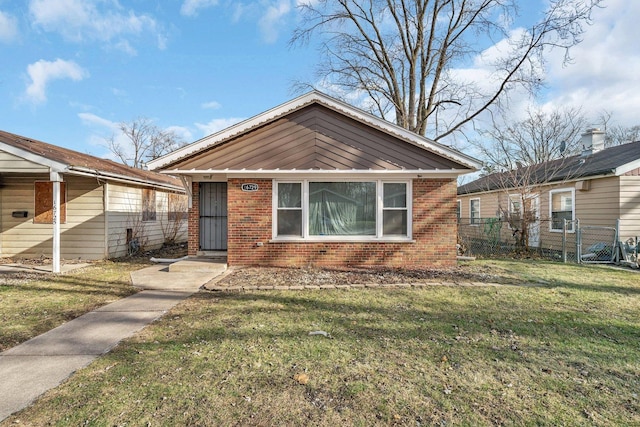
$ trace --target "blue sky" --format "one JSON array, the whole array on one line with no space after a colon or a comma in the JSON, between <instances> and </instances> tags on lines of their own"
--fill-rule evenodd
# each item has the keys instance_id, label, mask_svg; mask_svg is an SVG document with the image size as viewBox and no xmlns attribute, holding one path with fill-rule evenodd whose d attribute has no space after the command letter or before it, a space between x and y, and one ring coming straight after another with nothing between
<instances>
[{"instance_id":1,"label":"blue sky","mask_svg":"<svg viewBox=\"0 0 640 427\"><path fill-rule=\"evenodd\" d=\"M316 52L311 48L288 48L288 40L298 18L295 0L228 1L224 0L0 0L0 49L3 59L0 71L0 129L99 156L109 156L103 140L113 134L115 124L142 116L150 118L160 127L173 129L190 142L293 98L291 87L294 80L313 81ZM605 9L595 11L595 25L589 28L583 43L573 51L574 64L563 68L559 59L552 59L547 70L549 86L540 102L544 105L581 105L586 113L596 116L599 111L610 111L617 122L628 125L640 123L636 113L640 108L640 49L636 39L640 1L609 0ZM530 12L535 12L536 3L529 2Z\"/></svg>"}]
</instances>

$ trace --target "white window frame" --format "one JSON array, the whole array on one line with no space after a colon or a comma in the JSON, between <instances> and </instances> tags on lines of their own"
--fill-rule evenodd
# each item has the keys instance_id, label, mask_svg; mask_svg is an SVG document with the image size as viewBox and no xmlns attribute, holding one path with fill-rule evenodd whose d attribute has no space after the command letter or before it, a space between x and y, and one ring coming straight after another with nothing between
<instances>
[{"instance_id":1,"label":"white window frame","mask_svg":"<svg viewBox=\"0 0 640 427\"><path fill-rule=\"evenodd\" d=\"M511 223L513 220L513 214L515 213L514 204L514 200L518 202L520 206L520 210L519 214L521 220L522 216L522 198L520 194L507 194L508 204L507 215L506 220L508 229L512 229Z\"/></svg>"},{"instance_id":2,"label":"white window frame","mask_svg":"<svg viewBox=\"0 0 640 427\"><path fill-rule=\"evenodd\" d=\"M306 213L309 210L305 208L305 198L304 185L298 180L288 180L286 181L278 181L278 183L287 184L301 184L301 208L285 207L281 209L278 205L278 189L274 182L273 191L273 205L274 213L272 217L274 219L273 224L273 236L277 236L278 226L277 219L279 210L284 210L301 211L303 225L302 228L302 232L304 232L304 224ZM288 235L287 238L295 238L299 239L302 236ZM307 194L308 197L308 191Z\"/></svg>"},{"instance_id":3,"label":"white window frame","mask_svg":"<svg viewBox=\"0 0 640 427\"><path fill-rule=\"evenodd\" d=\"M310 179L286 180L274 180L272 195L272 241L276 242L285 241L296 241L319 242L333 241L350 242L365 242L369 241L382 242L412 242L412 205L413 200L412 193L412 180L355 178L351 179L312 178ZM376 235L347 235L318 236L309 234L309 182L376 182ZM278 187L279 183L302 183L302 236L278 236L277 232L278 224ZM383 210L398 210L398 208L384 208L384 197L383 192L385 183L402 183L406 185L407 235L383 235Z\"/></svg>"},{"instance_id":4,"label":"white window frame","mask_svg":"<svg viewBox=\"0 0 640 427\"><path fill-rule=\"evenodd\" d=\"M469 213L470 225L475 226L479 226L481 222L481 199L479 198L473 198L469 200ZM478 205L477 212L478 216L479 217L475 218L478 222L474 221L472 205L474 201L478 201Z\"/></svg>"},{"instance_id":5,"label":"white window frame","mask_svg":"<svg viewBox=\"0 0 640 427\"><path fill-rule=\"evenodd\" d=\"M573 225L576 217L575 189L576 188L568 187L564 188L554 189L549 191L549 231L551 232L558 233L563 231L562 228L558 229L553 228L553 195L557 193L571 193L572 204L571 209L571 219L572 223L571 228L566 232L572 233L576 232ZM565 200L562 200L560 204L564 204Z\"/></svg>"}]
</instances>

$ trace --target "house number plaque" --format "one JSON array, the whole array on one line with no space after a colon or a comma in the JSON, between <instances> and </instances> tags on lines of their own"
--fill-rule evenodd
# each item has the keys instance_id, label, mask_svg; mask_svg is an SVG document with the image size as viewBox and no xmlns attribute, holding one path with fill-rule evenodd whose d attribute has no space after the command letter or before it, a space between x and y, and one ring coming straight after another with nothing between
<instances>
[{"instance_id":1,"label":"house number plaque","mask_svg":"<svg viewBox=\"0 0 640 427\"><path fill-rule=\"evenodd\" d=\"M258 184L254 183L245 183L241 185L241 190L245 192L253 192L258 191L259 187Z\"/></svg>"}]
</instances>

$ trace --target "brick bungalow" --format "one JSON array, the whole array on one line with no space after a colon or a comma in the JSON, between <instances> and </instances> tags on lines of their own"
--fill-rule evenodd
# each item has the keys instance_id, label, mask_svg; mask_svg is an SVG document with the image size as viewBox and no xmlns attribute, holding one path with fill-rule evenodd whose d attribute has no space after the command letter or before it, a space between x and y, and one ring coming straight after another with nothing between
<instances>
[{"instance_id":1,"label":"brick bungalow","mask_svg":"<svg viewBox=\"0 0 640 427\"><path fill-rule=\"evenodd\" d=\"M456 178L480 168L479 162L471 157L406 130L319 92L313 91L215 134L206 137L149 163L150 168L181 177L189 194L189 256L214 251L227 251L228 265L304 266L308 265L335 266L369 265L399 267L453 266L456 259Z\"/></svg>"}]
</instances>

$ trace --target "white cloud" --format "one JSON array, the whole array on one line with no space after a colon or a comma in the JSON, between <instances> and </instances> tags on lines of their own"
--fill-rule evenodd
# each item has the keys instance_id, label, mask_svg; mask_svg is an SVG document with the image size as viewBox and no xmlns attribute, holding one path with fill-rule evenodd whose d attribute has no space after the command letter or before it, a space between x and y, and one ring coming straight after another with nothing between
<instances>
[{"instance_id":1,"label":"white cloud","mask_svg":"<svg viewBox=\"0 0 640 427\"><path fill-rule=\"evenodd\" d=\"M551 86L547 101L555 105L581 106L591 119L595 120L600 113L605 110L613 114L613 121L624 126L630 126L640 123L637 112L640 107L640 76L637 71L640 67L640 51L637 46L637 18L640 14L640 2L631 2L624 0L609 0L604 8L596 9L593 14L593 25L586 28L583 42L571 50L571 55L575 62L566 66L562 65L562 52L555 52L550 63L548 76Z\"/></svg>"},{"instance_id":2,"label":"white cloud","mask_svg":"<svg viewBox=\"0 0 640 427\"><path fill-rule=\"evenodd\" d=\"M76 42L95 40L106 42L114 41L125 51L131 53L132 49L124 37L130 36L140 36L147 32L156 35L161 33L157 22L150 16L143 14L137 14L132 10L124 11L117 1L53 0L30 0L29 10L34 24L48 31L60 33L65 39ZM157 43L160 48L167 44L161 37L157 37Z\"/></svg>"},{"instance_id":3,"label":"white cloud","mask_svg":"<svg viewBox=\"0 0 640 427\"><path fill-rule=\"evenodd\" d=\"M164 129L167 131L172 132L176 135L182 139L187 142L191 142L194 139L191 130L186 127L181 126L177 126L173 125L175 126L170 126Z\"/></svg>"},{"instance_id":4,"label":"white cloud","mask_svg":"<svg viewBox=\"0 0 640 427\"><path fill-rule=\"evenodd\" d=\"M16 18L9 14L4 12L0 11L0 42L8 43L12 41L17 37L18 33L18 29L17 22Z\"/></svg>"},{"instance_id":5,"label":"white cloud","mask_svg":"<svg viewBox=\"0 0 640 427\"><path fill-rule=\"evenodd\" d=\"M89 73L73 61L66 61L59 58L53 61L40 60L27 66L27 72L31 80L26 89L26 95L28 99L35 103L42 103L46 101L46 91L48 83L53 80L64 79L70 79L75 81L79 81L89 76Z\"/></svg>"},{"instance_id":6,"label":"white cloud","mask_svg":"<svg viewBox=\"0 0 640 427\"><path fill-rule=\"evenodd\" d=\"M202 103L201 106L204 109L217 109L221 108L221 104L219 102L215 101L211 101L211 102Z\"/></svg>"},{"instance_id":7,"label":"white cloud","mask_svg":"<svg viewBox=\"0 0 640 427\"><path fill-rule=\"evenodd\" d=\"M264 41L267 43L273 43L277 41L280 29L284 26L283 24L284 18L291 12L291 5L290 0L279 0L277 4L271 5L268 7L264 15L259 20L258 25Z\"/></svg>"},{"instance_id":8,"label":"white cloud","mask_svg":"<svg viewBox=\"0 0 640 427\"><path fill-rule=\"evenodd\" d=\"M84 124L91 125L95 125L100 127L104 127L114 131L118 130L118 123L103 118L91 113L78 113L78 117L81 119Z\"/></svg>"},{"instance_id":9,"label":"white cloud","mask_svg":"<svg viewBox=\"0 0 640 427\"><path fill-rule=\"evenodd\" d=\"M201 130L204 136L211 135L238 123L246 119L243 118L223 118L221 119L214 119L209 122L205 124L197 123L195 124L197 128Z\"/></svg>"},{"instance_id":10,"label":"white cloud","mask_svg":"<svg viewBox=\"0 0 640 427\"><path fill-rule=\"evenodd\" d=\"M185 0L181 6L180 13L185 16L196 16L201 8L202 9L218 5L218 0Z\"/></svg>"}]
</instances>

